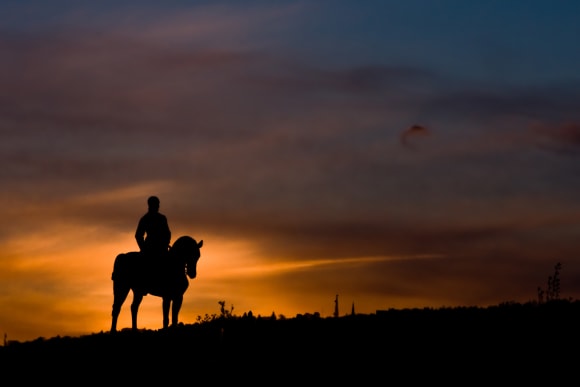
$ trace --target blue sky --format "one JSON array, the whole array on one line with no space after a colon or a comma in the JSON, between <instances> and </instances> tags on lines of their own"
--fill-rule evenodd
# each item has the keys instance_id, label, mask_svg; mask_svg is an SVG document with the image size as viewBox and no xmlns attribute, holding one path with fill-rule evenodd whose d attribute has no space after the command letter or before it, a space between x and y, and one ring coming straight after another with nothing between
<instances>
[{"instance_id":1,"label":"blue sky","mask_svg":"<svg viewBox=\"0 0 580 387\"><path fill-rule=\"evenodd\" d=\"M133 234L149 195L158 195L175 237L186 234L205 241L197 275L186 298L183 319L192 323L196 316L219 312L219 299L235 305L235 311L259 314L333 313L335 295L339 293L346 313L353 302L362 314L391 307L481 305L534 300L558 261L562 262L562 296L576 298L580 293L578 173L580 150L580 51L576 49L580 3L527 1L344 1L150 2L5 2L0 3L0 150L2 198L0 239L0 329L15 339L107 329L112 295L110 272L115 254L137 249ZM160 302L150 297L142 315L148 328L160 325Z\"/></svg>"}]
</instances>

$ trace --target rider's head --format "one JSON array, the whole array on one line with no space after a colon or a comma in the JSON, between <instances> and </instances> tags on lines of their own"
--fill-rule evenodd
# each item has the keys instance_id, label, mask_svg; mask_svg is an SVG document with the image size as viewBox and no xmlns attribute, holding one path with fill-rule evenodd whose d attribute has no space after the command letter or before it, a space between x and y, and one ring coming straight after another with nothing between
<instances>
[{"instance_id":1,"label":"rider's head","mask_svg":"<svg viewBox=\"0 0 580 387\"><path fill-rule=\"evenodd\" d=\"M160 205L160 201L158 197L154 196L150 196L147 201L149 209L152 210L158 210Z\"/></svg>"}]
</instances>

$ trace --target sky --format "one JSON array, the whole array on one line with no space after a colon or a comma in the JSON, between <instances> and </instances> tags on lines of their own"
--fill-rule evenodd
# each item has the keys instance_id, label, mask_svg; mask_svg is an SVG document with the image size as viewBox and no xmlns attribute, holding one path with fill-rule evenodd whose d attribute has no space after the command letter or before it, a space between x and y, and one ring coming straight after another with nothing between
<instances>
[{"instance_id":1,"label":"sky","mask_svg":"<svg viewBox=\"0 0 580 387\"><path fill-rule=\"evenodd\" d=\"M334 0L284 1L4 1L0 2L0 296L0 332L8 341L108 332L111 322L113 261L118 254L138 250L134 235L138 220L147 210L147 197L157 195L172 232L172 241L185 234L204 242L196 274L185 295L179 321L188 324L220 312L220 300L235 314L291 316L309 313L332 316L337 305L340 315L390 309L496 305L501 303L535 301L560 261L561 298L580 299L580 53L578 49L580 1L463 1L459 0L359 1ZM161 299L150 295L144 298L139 314L139 328L162 328ZM118 329L130 327L130 295L119 316Z\"/></svg>"}]
</instances>

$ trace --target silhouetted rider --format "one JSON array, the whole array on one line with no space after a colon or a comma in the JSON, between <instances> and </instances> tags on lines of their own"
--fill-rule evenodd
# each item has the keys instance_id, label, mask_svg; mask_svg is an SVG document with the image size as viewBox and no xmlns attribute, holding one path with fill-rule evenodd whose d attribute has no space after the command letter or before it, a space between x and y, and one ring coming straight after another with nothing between
<instances>
[{"instance_id":1,"label":"silhouetted rider","mask_svg":"<svg viewBox=\"0 0 580 387\"><path fill-rule=\"evenodd\" d=\"M169 228L166 216L159 212L160 200L157 196L152 196L147 199L148 207L148 212L142 216L138 223L135 235L136 240L141 252L146 260L147 266L151 267L151 265L159 262L167 253L169 248L171 237L171 232Z\"/></svg>"}]
</instances>

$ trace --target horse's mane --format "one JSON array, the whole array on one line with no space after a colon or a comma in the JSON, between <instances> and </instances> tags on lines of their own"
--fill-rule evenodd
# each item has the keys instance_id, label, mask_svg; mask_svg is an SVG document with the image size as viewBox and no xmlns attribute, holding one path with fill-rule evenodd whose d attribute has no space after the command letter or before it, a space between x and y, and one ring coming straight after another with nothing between
<instances>
[{"instance_id":1,"label":"horse's mane","mask_svg":"<svg viewBox=\"0 0 580 387\"><path fill-rule=\"evenodd\" d=\"M171 253L179 256L184 255L188 252L194 251L199 248L197 241L193 238L189 236L183 236L178 238L170 248Z\"/></svg>"}]
</instances>

